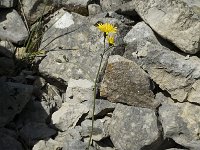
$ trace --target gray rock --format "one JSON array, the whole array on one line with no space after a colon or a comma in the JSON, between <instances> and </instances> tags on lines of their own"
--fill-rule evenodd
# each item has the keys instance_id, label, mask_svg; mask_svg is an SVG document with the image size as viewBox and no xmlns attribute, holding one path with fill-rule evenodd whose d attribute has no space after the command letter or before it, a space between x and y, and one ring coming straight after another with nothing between
<instances>
[{"instance_id":1,"label":"gray rock","mask_svg":"<svg viewBox=\"0 0 200 150\"><path fill-rule=\"evenodd\" d=\"M0 0L0 8L8 8L15 7L18 1L16 0Z\"/></svg>"},{"instance_id":2,"label":"gray rock","mask_svg":"<svg viewBox=\"0 0 200 150\"><path fill-rule=\"evenodd\" d=\"M88 80L84 79L75 80L73 79L69 79L68 86L66 92L66 102L67 100L67 99L72 98L75 100L79 101L80 102L87 100L88 100L92 101L94 96L94 83Z\"/></svg>"},{"instance_id":3,"label":"gray rock","mask_svg":"<svg viewBox=\"0 0 200 150\"><path fill-rule=\"evenodd\" d=\"M102 12L101 6L96 4L92 4L88 5L88 11L90 16L98 14Z\"/></svg>"},{"instance_id":4,"label":"gray rock","mask_svg":"<svg viewBox=\"0 0 200 150\"><path fill-rule=\"evenodd\" d=\"M41 140L36 144L33 146L32 150L58 150L62 148L61 143L58 142L50 138L48 141L42 140Z\"/></svg>"},{"instance_id":5,"label":"gray rock","mask_svg":"<svg viewBox=\"0 0 200 150\"><path fill-rule=\"evenodd\" d=\"M53 0L54 4L58 5L59 6L64 6L66 10L78 13L84 15L88 15L88 11L87 7L89 3L90 4L91 1L89 0Z\"/></svg>"},{"instance_id":6,"label":"gray rock","mask_svg":"<svg viewBox=\"0 0 200 150\"><path fill-rule=\"evenodd\" d=\"M179 149L175 148L171 148L169 149L165 149L168 150L187 150L185 149L181 149L177 148Z\"/></svg>"},{"instance_id":7,"label":"gray rock","mask_svg":"<svg viewBox=\"0 0 200 150\"><path fill-rule=\"evenodd\" d=\"M173 43L183 51L187 53L193 54L198 52L200 49L200 12L199 14L194 11L191 7L189 7L187 3L183 2L183 0L176 0L172 2L167 0L154 0L156 1L149 0L143 1L137 0L133 0L132 2L137 13L141 16L144 21L150 25L152 29L156 31L159 34L166 39L167 39ZM196 3L197 10L199 10L200 8L200 4ZM189 0L184 0L187 1Z\"/></svg>"},{"instance_id":8,"label":"gray rock","mask_svg":"<svg viewBox=\"0 0 200 150\"><path fill-rule=\"evenodd\" d=\"M82 115L87 113L89 111L87 107L85 105L78 102L74 100L73 100L63 103L62 107L57 111L52 114L52 124L54 124L58 129L62 131L67 131L65 130L71 129L75 127L77 122L78 122Z\"/></svg>"},{"instance_id":9,"label":"gray rock","mask_svg":"<svg viewBox=\"0 0 200 150\"><path fill-rule=\"evenodd\" d=\"M14 60L10 58L4 57L0 57L0 75L12 75L14 71L15 67Z\"/></svg>"},{"instance_id":10,"label":"gray rock","mask_svg":"<svg viewBox=\"0 0 200 150\"><path fill-rule=\"evenodd\" d=\"M8 82L10 83L0 82L0 103L0 127L4 126L8 123L14 118L16 114L20 113L24 107L30 99L32 95L33 88L31 85L27 85L15 83Z\"/></svg>"},{"instance_id":11,"label":"gray rock","mask_svg":"<svg viewBox=\"0 0 200 150\"><path fill-rule=\"evenodd\" d=\"M5 41L0 41L0 54L9 58L13 58L15 50L15 48L11 42Z\"/></svg>"},{"instance_id":12,"label":"gray rock","mask_svg":"<svg viewBox=\"0 0 200 150\"><path fill-rule=\"evenodd\" d=\"M100 99L96 99L95 102L95 109L94 116L96 117L100 117L104 116L109 113L113 111L116 105L115 103L112 103L106 100ZM93 109L93 105L94 101L92 100L87 101L82 103L84 104L88 107L89 111L88 116L87 114L87 118L91 118L92 116Z\"/></svg>"},{"instance_id":13,"label":"gray rock","mask_svg":"<svg viewBox=\"0 0 200 150\"><path fill-rule=\"evenodd\" d=\"M146 147L149 146L149 149L155 150L161 143L160 140L160 135L159 130L157 124L157 118L154 111L150 109L144 108L140 108L131 106L127 106L120 104L119 103L113 113L113 117L111 118L111 122L109 128L109 132L111 140L116 148L122 150L120 149L133 150L138 150Z\"/></svg>"},{"instance_id":14,"label":"gray rock","mask_svg":"<svg viewBox=\"0 0 200 150\"><path fill-rule=\"evenodd\" d=\"M100 56L103 51L103 35L94 25L99 19L97 16L93 21L95 22L88 22L88 18L81 16L77 14L71 14L63 10L59 10L56 16L52 18L50 22L47 26L54 24L52 27L45 32L40 48L49 51L47 55L42 61L39 66L39 69L42 74L48 77L55 78L59 80L68 82L70 78L77 79L81 79L85 78L91 81L94 81L99 64L100 60ZM106 54L103 61L103 67L108 54ZM120 22L115 18L115 22L109 22L114 23ZM124 28L121 25L119 28L120 29ZM116 38L119 36L117 34Z\"/></svg>"},{"instance_id":15,"label":"gray rock","mask_svg":"<svg viewBox=\"0 0 200 150\"><path fill-rule=\"evenodd\" d=\"M99 141L102 139L103 139L109 136L108 133L107 129L108 127L108 123L110 120L110 118L108 117L106 117L102 119L98 119L94 121L94 126L93 131L92 140ZM84 120L81 124L82 129L81 133L82 137L89 137L90 133L91 135L92 124L92 120Z\"/></svg>"},{"instance_id":16,"label":"gray rock","mask_svg":"<svg viewBox=\"0 0 200 150\"><path fill-rule=\"evenodd\" d=\"M48 13L48 12L51 8L51 6L46 2L44 1L46 0L33 0L29 1L25 0L21 0L22 8L24 12L24 16L25 15L27 20L31 23L33 23L40 17L42 16L40 15L44 15Z\"/></svg>"},{"instance_id":17,"label":"gray rock","mask_svg":"<svg viewBox=\"0 0 200 150\"><path fill-rule=\"evenodd\" d=\"M147 73L146 73L134 62L122 57L118 55L114 55L109 57L108 62L103 80L101 84L100 91L100 95L104 97L107 97L108 100L112 102L119 102L141 107L155 108L158 104L155 103L153 98L154 96L152 91L151 82L149 77Z\"/></svg>"},{"instance_id":18,"label":"gray rock","mask_svg":"<svg viewBox=\"0 0 200 150\"><path fill-rule=\"evenodd\" d=\"M20 16L17 12L16 10L10 10L1 9L0 12L1 16L0 17L0 38L1 40L5 40L18 44L23 44L23 43L28 37L28 32Z\"/></svg>"},{"instance_id":19,"label":"gray rock","mask_svg":"<svg viewBox=\"0 0 200 150\"><path fill-rule=\"evenodd\" d=\"M79 140L73 139L75 140L69 140L65 142L62 150L86 150L87 146L87 143L85 143ZM91 146L90 149L90 150L94 150Z\"/></svg>"},{"instance_id":20,"label":"gray rock","mask_svg":"<svg viewBox=\"0 0 200 150\"><path fill-rule=\"evenodd\" d=\"M113 11L120 7L124 2L124 0L100 0L100 4L102 8L103 11L107 11L112 10Z\"/></svg>"},{"instance_id":21,"label":"gray rock","mask_svg":"<svg viewBox=\"0 0 200 150\"><path fill-rule=\"evenodd\" d=\"M6 134L0 132L0 138L1 136L0 141L0 149L3 150L24 150L24 148L23 148L21 143L14 138Z\"/></svg>"},{"instance_id":22,"label":"gray rock","mask_svg":"<svg viewBox=\"0 0 200 150\"><path fill-rule=\"evenodd\" d=\"M163 46L159 43L152 31L145 23L141 22L134 26L129 33L125 36L124 40L128 45L124 54L124 58L125 57L136 62L141 65L144 70L146 70L153 81L157 83L162 90L165 90L170 93L172 98L177 100L181 102L188 100L192 102L192 101L200 103L198 96L192 88L195 88L198 92L198 88L199 81L197 80L200 76L200 61L198 57L194 56L190 57L186 57Z\"/></svg>"},{"instance_id":23,"label":"gray rock","mask_svg":"<svg viewBox=\"0 0 200 150\"><path fill-rule=\"evenodd\" d=\"M56 134L56 131L55 130L50 128L44 123L40 123L32 122L31 124L31 122L27 124L19 131L19 133L21 137L26 143L27 145L32 146L35 144L40 140L44 139L48 139L52 136Z\"/></svg>"},{"instance_id":24,"label":"gray rock","mask_svg":"<svg viewBox=\"0 0 200 150\"><path fill-rule=\"evenodd\" d=\"M177 143L183 146L192 150L198 150L200 146L199 136L199 132L200 128L199 127L200 121L199 117L200 113L200 107L187 102L183 103L175 103L169 98L165 97L163 101L162 105L159 109L159 114L160 120L162 124L165 139L166 138L171 138Z\"/></svg>"}]
</instances>

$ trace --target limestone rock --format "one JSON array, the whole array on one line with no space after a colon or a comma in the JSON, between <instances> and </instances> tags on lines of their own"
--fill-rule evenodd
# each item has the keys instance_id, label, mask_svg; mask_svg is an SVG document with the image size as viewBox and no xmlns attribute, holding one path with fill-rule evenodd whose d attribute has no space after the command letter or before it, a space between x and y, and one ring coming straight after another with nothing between
<instances>
[{"instance_id":1,"label":"limestone rock","mask_svg":"<svg viewBox=\"0 0 200 150\"><path fill-rule=\"evenodd\" d=\"M101 6L103 11L107 11L112 10L113 11L120 7L124 2L123 0L100 0L100 4Z\"/></svg>"},{"instance_id":2,"label":"limestone rock","mask_svg":"<svg viewBox=\"0 0 200 150\"><path fill-rule=\"evenodd\" d=\"M142 18L144 21L150 25L152 29L162 36L163 38L167 39L173 43L183 51L187 53L193 54L198 52L200 49L200 13L196 13L188 4L190 0L175 0L171 1L165 0L154 0L156 1L150 0L143 1L139 0L132 0L134 7L137 12ZM200 8L200 4L198 1L195 6L196 6L198 11Z\"/></svg>"},{"instance_id":3,"label":"limestone rock","mask_svg":"<svg viewBox=\"0 0 200 150\"><path fill-rule=\"evenodd\" d=\"M33 146L35 144L40 140L45 139L47 139L56 134L56 131L55 130L50 128L44 123L31 122L27 124L20 130L20 135L24 141L25 141L27 145Z\"/></svg>"},{"instance_id":4,"label":"limestone rock","mask_svg":"<svg viewBox=\"0 0 200 150\"><path fill-rule=\"evenodd\" d=\"M52 114L52 124L54 124L58 129L62 131L66 131L67 130L75 127L77 122L78 122L82 115L87 113L89 111L87 107L84 105L76 101L72 101L74 100L63 103L62 107L57 111Z\"/></svg>"},{"instance_id":5,"label":"limestone rock","mask_svg":"<svg viewBox=\"0 0 200 150\"><path fill-rule=\"evenodd\" d=\"M200 146L199 136L199 132L200 128L199 125L200 121L199 117L200 113L200 107L187 102L183 103L175 103L169 98L165 97L161 107L159 109L159 114L163 129L165 138L171 138L177 143L183 146L192 150L198 150Z\"/></svg>"},{"instance_id":6,"label":"limestone rock","mask_svg":"<svg viewBox=\"0 0 200 150\"><path fill-rule=\"evenodd\" d=\"M158 41L150 28L143 22L141 22L134 26L130 31L125 37L124 40L128 45L124 54L124 58L125 57L136 62L145 70L146 70L153 81L157 83L162 90L166 90L170 94L172 98L182 102L187 100L197 102L199 103L198 97L192 89L194 87L197 91L199 90L197 87L199 83L198 78L199 80L200 74L200 62L199 58L195 56L187 57L169 49L169 48L162 46Z\"/></svg>"},{"instance_id":7,"label":"limestone rock","mask_svg":"<svg viewBox=\"0 0 200 150\"><path fill-rule=\"evenodd\" d=\"M87 143L85 143L80 140L73 139L75 140L69 140L65 141L64 145L62 150L85 150L87 147ZM93 147L90 147L90 150L94 150Z\"/></svg>"},{"instance_id":8,"label":"limestone rock","mask_svg":"<svg viewBox=\"0 0 200 150\"><path fill-rule=\"evenodd\" d=\"M113 111L116 105L115 103L112 103L106 100L100 99L96 99L95 102L95 109L94 116L97 117L102 117L109 113ZM82 103L87 106L89 108L89 112L87 116L87 118L91 118L92 117L93 107L93 100L90 100Z\"/></svg>"},{"instance_id":9,"label":"limestone rock","mask_svg":"<svg viewBox=\"0 0 200 150\"><path fill-rule=\"evenodd\" d=\"M63 148L61 147L61 143L58 142L50 138L48 141L42 140L41 140L36 144L34 146L32 150L55 150Z\"/></svg>"},{"instance_id":10,"label":"limestone rock","mask_svg":"<svg viewBox=\"0 0 200 150\"><path fill-rule=\"evenodd\" d=\"M153 97L153 92L151 91L152 87L151 86L151 82L149 76L135 63L118 55L114 55L109 57L108 62L103 80L101 84L100 91L100 95L104 97L107 97L108 100L112 102L119 102L140 107L145 107L154 108L158 105L154 102Z\"/></svg>"},{"instance_id":11,"label":"limestone rock","mask_svg":"<svg viewBox=\"0 0 200 150\"><path fill-rule=\"evenodd\" d=\"M100 5L95 4L91 4L89 5L88 6L88 11L90 16L98 14L102 12L101 7Z\"/></svg>"},{"instance_id":12,"label":"limestone rock","mask_svg":"<svg viewBox=\"0 0 200 150\"><path fill-rule=\"evenodd\" d=\"M0 55L5 56L9 58L13 58L15 50L15 48L11 42L5 41L0 41Z\"/></svg>"},{"instance_id":13,"label":"limestone rock","mask_svg":"<svg viewBox=\"0 0 200 150\"><path fill-rule=\"evenodd\" d=\"M0 127L2 127L6 125L8 123L14 118L16 114L20 113L24 107L30 99L32 95L33 87L30 85L26 85L17 83L13 83L9 82L10 83L0 82L0 103Z\"/></svg>"},{"instance_id":14,"label":"limestone rock","mask_svg":"<svg viewBox=\"0 0 200 150\"><path fill-rule=\"evenodd\" d=\"M0 12L1 16L0 17L0 39L3 40L7 40L14 43L19 44L23 44L23 42L27 39L28 35L28 32L20 16L17 12L16 10L10 10L12 9L4 10L6 9L1 9Z\"/></svg>"},{"instance_id":15,"label":"limestone rock","mask_svg":"<svg viewBox=\"0 0 200 150\"><path fill-rule=\"evenodd\" d=\"M109 128L109 132L111 140L116 148L119 149L134 150L138 150L144 148L146 147L144 146L150 146L150 149L155 149L161 144L160 141L160 135L159 130L157 124L157 118L154 111L150 109L144 108L139 108L131 106L125 106L121 104L118 104L115 109L112 116L111 121Z\"/></svg>"},{"instance_id":16,"label":"limestone rock","mask_svg":"<svg viewBox=\"0 0 200 150\"><path fill-rule=\"evenodd\" d=\"M94 88L94 83L88 80L84 79L75 80L73 79L69 79L68 86L66 92L66 97L67 99L72 98L75 100L82 102L83 101L88 100L92 101L94 96L94 90L93 92Z\"/></svg>"},{"instance_id":17,"label":"limestone rock","mask_svg":"<svg viewBox=\"0 0 200 150\"><path fill-rule=\"evenodd\" d=\"M0 8L8 8L15 7L18 1L16 0L0 0Z\"/></svg>"}]
</instances>

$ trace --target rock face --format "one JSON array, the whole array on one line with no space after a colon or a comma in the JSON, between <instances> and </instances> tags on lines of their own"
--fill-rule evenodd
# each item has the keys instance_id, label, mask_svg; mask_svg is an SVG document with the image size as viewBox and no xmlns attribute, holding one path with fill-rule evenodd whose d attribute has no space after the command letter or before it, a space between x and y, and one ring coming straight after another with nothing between
<instances>
[{"instance_id":1,"label":"rock face","mask_svg":"<svg viewBox=\"0 0 200 150\"><path fill-rule=\"evenodd\" d=\"M7 10L1 9L0 12L1 16L0 17L0 39L5 40L7 40L14 43L19 44L23 44L23 42L27 39L28 35L28 32L21 18L17 12L16 10L12 10L12 9Z\"/></svg>"},{"instance_id":2,"label":"rock face","mask_svg":"<svg viewBox=\"0 0 200 150\"><path fill-rule=\"evenodd\" d=\"M19 84L15 83L10 83L0 82L0 96L1 94L0 101L0 127L2 127L6 125L8 123L14 118L16 114L20 113L24 107L30 99L32 95L33 87L28 85Z\"/></svg>"},{"instance_id":3,"label":"rock face","mask_svg":"<svg viewBox=\"0 0 200 150\"><path fill-rule=\"evenodd\" d=\"M140 107L144 107L155 108L157 105L153 101L153 94L151 90L151 83L150 79L146 73L135 63L118 55L114 55L109 57L108 62L103 80L101 86L100 91L100 95L104 97L107 97L108 100L112 102L119 102Z\"/></svg>"},{"instance_id":4,"label":"rock face","mask_svg":"<svg viewBox=\"0 0 200 150\"><path fill-rule=\"evenodd\" d=\"M156 1L150 0L143 1L139 0L133 0L132 2L137 13L141 16L143 20L147 23L159 34L173 43L183 51L187 53L193 54L199 51L200 51L200 13L195 13L192 8L189 7L187 3L183 2L183 0L175 0L171 1L165 0L154 0ZM196 6L198 11L200 9L200 5L197 1ZM184 0L188 2L190 1L186 0Z\"/></svg>"},{"instance_id":5,"label":"rock face","mask_svg":"<svg viewBox=\"0 0 200 150\"><path fill-rule=\"evenodd\" d=\"M157 124L157 118L154 111L151 110L146 108L139 108L131 106L125 106L120 104L119 103L114 111L109 128L109 132L111 137L111 139L114 145L117 149L136 150L137 150L141 149L146 147L144 146L150 146L152 150L156 149L156 147L160 144L159 141L160 136ZM150 144L155 143L152 145Z\"/></svg>"},{"instance_id":6,"label":"rock face","mask_svg":"<svg viewBox=\"0 0 200 150\"><path fill-rule=\"evenodd\" d=\"M181 145L185 146L187 148L196 150L199 149L200 145L199 138L199 132L200 128L199 125L200 121L199 117L200 107L187 102L183 103L174 103L170 98L164 97L163 96L163 101L162 105L159 109L159 112L160 120L162 124L165 138L171 138L176 142Z\"/></svg>"},{"instance_id":7,"label":"rock face","mask_svg":"<svg viewBox=\"0 0 200 150\"><path fill-rule=\"evenodd\" d=\"M130 32L125 36L124 41L128 44L125 54L124 52L124 57L131 59L135 61L142 66L142 68L146 70L149 74L149 75L162 89L167 91L171 94L172 98L177 100L181 102L188 100L192 102L200 102L197 97L198 97L196 93L193 88L198 91L197 85L199 84L198 77L199 79L200 65L200 61L197 56L187 57L177 53L161 45L156 38L152 30L148 26L143 23L139 23L134 26Z\"/></svg>"},{"instance_id":8,"label":"rock face","mask_svg":"<svg viewBox=\"0 0 200 150\"><path fill-rule=\"evenodd\" d=\"M16 6L16 5L18 1L16 0L0 0L0 8L10 8Z\"/></svg>"}]
</instances>

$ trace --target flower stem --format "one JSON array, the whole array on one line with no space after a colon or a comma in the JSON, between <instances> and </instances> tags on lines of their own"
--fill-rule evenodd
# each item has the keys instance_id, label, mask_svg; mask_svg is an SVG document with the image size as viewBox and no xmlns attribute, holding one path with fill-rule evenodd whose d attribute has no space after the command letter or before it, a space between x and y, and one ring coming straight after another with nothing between
<instances>
[{"instance_id":1,"label":"flower stem","mask_svg":"<svg viewBox=\"0 0 200 150\"><path fill-rule=\"evenodd\" d=\"M88 145L87 150L89 150L91 144L93 132L94 126L94 116L95 110L96 100L97 88L97 84L99 77L100 72L103 60L104 55L106 51L105 44L106 35L104 33L104 50L101 56L99 65L98 69L94 83L94 90L93 95L94 93L93 98L93 103L92 118L92 124L91 131L89 139L89 141Z\"/></svg>"}]
</instances>

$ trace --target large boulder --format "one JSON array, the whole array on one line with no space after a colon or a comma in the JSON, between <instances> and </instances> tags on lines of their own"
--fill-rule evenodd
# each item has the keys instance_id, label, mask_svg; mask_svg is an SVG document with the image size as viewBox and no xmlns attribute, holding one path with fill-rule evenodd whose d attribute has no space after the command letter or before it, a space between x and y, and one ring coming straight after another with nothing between
<instances>
[{"instance_id":1,"label":"large boulder","mask_svg":"<svg viewBox=\"0 0 200 150\"><path fill-rule=\"evenodd\" d=\"M159 96L159 100L160 98L162 102L162 106L159 109L159 114L160 120L162 124L164 136L164 138L171 138L177 143L184 146L186 148L188 148L192 150L198 150L200 147L199 134L200 126L199 128L200 121L199 117L200 113L200 109L198 105L195 105L187 102L183 103L174 103L174 101L168 97L167 97L163 96Z\"/></svg>"},{"instance_id":2,"label":"large boulder","mask_svg":"<svg viewBox=\"0 0 200 150\"><path fill-rule=\"evenodd\" d=\"M150 109L130 106L126 106L121 104L118 104L115 109L112 116L110 125L109 126L109 132L111 140L116 148L122 150L122 149L129 150L135 150L144 149L148 147L153 150L157 148L161 143L160 138L160 133L157 124L157 119L156 115L154 111Z\"/></svg>"},{"instance_id":3,"label":"large boulder","mask_svg":"<svg viewBox=\"0 0 200 150\"><path fill-rule=\"evenodd\" d=\"M164 38L170 41L183 51L187 53L193 54L198 52L199 51L200 51L200 19L200 5L199 1L195 2L195 0L191 6L191 1L187 0L171 0L173 1L165 0L144 0L146 1L140 0L132 0L132 5L130 5L130 7L134 7L137 12L145 22L149 24L153 30L154 30L160 35Z\"/></svg>"},{"instance_id":4,"label":"large boulder","mask_svg":"<svg viewBox=\"0 0 200 150\"><path fill-rule=\"evenodd\" d=\"M140 107L143 107L154 108L158 106L154 101L154 96L152 91L150 91L154 88L152 86L151 81L147 73L143 70L134 62L118 55L114 55L109 57L108 62L100 89L100 95L104 97L107 97L108 100L112 102L119 102Z\"/></svg>"},{"instance_id":5,"label":"large boulder","mask_svg":"<svg viewBox=\"0 0 200 150\"><path fill-rule=\"evenodd\" d=\"M193 102L200 103L198 96L199 87L200 67L200 61L198 57L194 56L186 56L171 50L166 47L161 45L158 41L150 27L143 22L139 22L141 23L136 24L125 37L124 40L127 44L127 47L123 57L133 60L143 67L143 69L147 71L149 75L153 80L153 81L157 83L162 90L166 90L171 96L172 98L177 100L181 102L188 100L188 101Z\"/></svg>"},{"instance_id":6,"label":"large boulder","mask_svg":"<svg viewBox=\"0 0 200 150\"><path fill-rule=\"evenodd\" d=\"M0 39L3 40L7 40L14 43L19 44L23 44L23 43L28 37L28 32L22 19L19 14L18 14L16 10L10 9L1 9L0 12L1 16L0 17Z\"/></svg>"}]
</instances>

